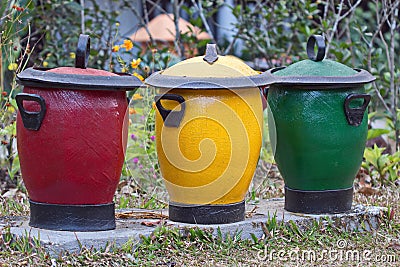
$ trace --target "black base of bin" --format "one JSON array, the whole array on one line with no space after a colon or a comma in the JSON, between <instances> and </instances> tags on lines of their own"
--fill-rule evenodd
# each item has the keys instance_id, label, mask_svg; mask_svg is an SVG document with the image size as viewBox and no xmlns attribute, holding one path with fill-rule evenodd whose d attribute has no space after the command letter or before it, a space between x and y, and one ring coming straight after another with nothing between
<instances>
[{"instance_id":1,"label":"black base of bin","mask_svg":"<svg viewBox=\"0 0 400 267\"><path fill-rule=\"evenodd\" d=\"M70 205L54 204L35 202L30 200L30 220L29 225L33 227L50 230L69 231L80 231L84 232L89 231L99 231L115 229L116 226L115 221L115 210L114 203L90 205Z\"/></svg>"},{"instance_id":2,"label":"black base of bin","mask_svg":"<svg viewBox=\"0 0 400 267\"><path fill-rule=\"evenodd\" d=\"M245 220L245 203L243 200L242 202L223 205L198 205L194 204L192 205L179 203L169 202L169 219L172 221L185 223L198 224L224 224L237 222Z\"/></svg>"},{"instance_id":3,"label":"black base of bin","mask_svg":"<svg viewBox=\"0 0 400 267\"><path fill-rule=\"evenodd\" d=\"M297 190L291 189L285 186L285 210L292 212L300 213L313 214L327 214L340 213L345 212L350 210L352 205L353 187L346 189L335 190L313 191L307 191Z\"/></svg>"}]
</instances>

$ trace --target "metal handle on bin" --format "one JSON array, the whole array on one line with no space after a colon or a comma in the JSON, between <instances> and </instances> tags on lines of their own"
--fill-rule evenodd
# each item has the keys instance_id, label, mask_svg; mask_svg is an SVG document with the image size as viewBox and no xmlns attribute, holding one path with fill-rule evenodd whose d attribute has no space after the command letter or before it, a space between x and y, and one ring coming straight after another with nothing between
<instances>
[{"instance_id":1,"label":"metal handle on bin","mask_svg":"<svg viewBox=\"0 0 400 267\"><path fill-rule=\"evenodd\" d=\"M162 95L156 95L155 98L156 106L164 122L164 125L170 127L179 127L181 121L182 121L184 114L186 106L185 104L185 100L182 96L174 94L166 94ZM161 103L163 99L167 100L171 100L179 102L181 106L181 110L177 111L168 110L163 107Z\"/></svg>"},{"instance_id":2,"label":"metal handle on bin","mask_svg":"<svg viewBox=\"0 0 400 267\"><path fill-rule=\"evenodd\" d=\"M366 109L371 99L371 96L367 94L351 94L346 97L344 104L344 107L346 118L349 124L355 126L359 126L362 122L364 115ZM355 99L362 99L364 100L362 106L355 108L351 108L349 103Z\"/></svg>"},{"instance_id":3,"label":"metal handle on bin","mask_svg":"<svg viewBox=\"0 0 400 267\"><path fill-rule=\"evenodd\" d=\"M75 67L78 68L86 69L87 68L88 60L90 52L90 38L88 35L80 34L78 41L75 58Z\"/></svg>"},{"instance_id":4,"label":"metal handle on bin","mask_svg":"<svg viewBox=\"0 0 400 267\"><path fill-rule=\"evenodd\" d=\"M34 94L21 93L16 96L16 102L25 128L29 130L33 130L38 131L40 128L46 112L46 108L45 101L41 96ZM24 99L26 101L30 101L37 102L40 106L40 111L36 112L26 111L24 108L23 103Z\"/></svg>"},{"instance_id":5,"label":"metal handle on bin","mask_svg":"<svg viewBox=\"0 0 400 267\"><path fill-rule=\"evenodd\" d=\"M210 64L212 64L219 59L218 58L217 48L216 44L207 44L206 47L206 52L204 58L203 56L203 60Z\"/></svg>"},{"instance_id":6,"label":"metal handle on bin","mask_svg":"<svg viewBox=\"0 0 400 267\"><path fill-rule=\"evenodd\" d=\"M323 60L325 56L325 52L326 48L324 37L320 35L311 35L308 40L307 43L307 54L310 60L317 61L321 61ZM315 55L314 46L317 45L317 55Z\"/></svg>"}]
</instances>

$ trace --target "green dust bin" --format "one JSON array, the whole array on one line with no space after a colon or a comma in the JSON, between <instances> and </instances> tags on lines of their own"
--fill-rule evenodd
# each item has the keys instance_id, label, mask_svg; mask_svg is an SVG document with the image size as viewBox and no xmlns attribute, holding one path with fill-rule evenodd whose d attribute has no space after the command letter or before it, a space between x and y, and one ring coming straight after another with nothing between
<instances>
[{"instance_id":1,"label":"green dust bin","mask_svg":"<svg viewBox=\"0 0 400 267\"><path fill-rule=\"evenodd\" d=\"M268 93L269 112L268 116L269 132L272 144L275 149L275 158L276 162L285 182L285 210L293 212L315 214L340 213L351 210L353 190L353 182L361 164L367 136L367 118L366 109L371 97L365 93L364 84L372 82L376 79L365 70L350 68L340 63L325 59L325 42L323 36L314 35L309 38L307 45L307 52L309 59L295 63L287 67L271 69L264 74L273 80ZM315 54L315 45L317 49Z\"/></svg>"}]
</instances>

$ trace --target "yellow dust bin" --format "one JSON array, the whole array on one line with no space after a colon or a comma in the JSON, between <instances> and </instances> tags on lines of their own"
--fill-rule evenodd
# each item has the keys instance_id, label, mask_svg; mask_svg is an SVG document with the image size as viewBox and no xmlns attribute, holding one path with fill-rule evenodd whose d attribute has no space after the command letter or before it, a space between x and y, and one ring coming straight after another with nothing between
<instances>
[{"instance_id":1,"label":"yellow dust bin","mask_svg":"<svg viewBox=\"0 0 400 267\"><path fill-rule=\"evenodd\" d=\"M156 96L156 139L159 164L170 197L169 210L169 218L174 221L203 224L228 223L244 220L245 210L244 200L258 161L262 139L262 106L259 86L267 85L265 80L260 80L258 72L254 71L238 58L231 56L217 56L215 45L208 45L206 55L185 60L165 70L151 75L145 82L149 85L159 89L160 94Z\"/></svg>"}]
</instances>

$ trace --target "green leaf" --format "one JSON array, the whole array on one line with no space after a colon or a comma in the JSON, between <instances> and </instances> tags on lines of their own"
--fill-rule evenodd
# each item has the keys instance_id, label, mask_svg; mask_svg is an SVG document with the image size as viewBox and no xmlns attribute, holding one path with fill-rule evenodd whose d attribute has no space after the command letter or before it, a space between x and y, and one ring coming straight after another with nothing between
<instances>
[{"instance_id":1,"label":"green leaf","mask_svg":"<svg viewBox=\"0 0 400 267\"><path fill-rule=\"evenodd\" d=\"M383 77L386 82L390 82L391 77L390 72L385 72L383 75Z\"/></svg>"},{"instance_id":2,"label":"green leaf","mask_svg":"<svg viewBox=\"0 0 400 267\"><path fill-rule=\"evenodd\" d=\"M385 149L386 148L380 148L375 144L373 149L371 148L366 148L364 152L364 157L368 163L372 164L377 170L379 170L378 159L381 157L382 153Z\"/></svg>"},{"instance_id":3,"label":"green leaf","mask_svg":"<svg viewBox=\"0 0 400 267\"><path fill-rule=\"evenodd\" d=\"M369 129L368 131L367 140L370 140L377 137L381 136L381 135L390 133L391 131L387 129Z\"/></svg>"},{"instance_id":4,"label":"green leaf","mask_svg":"<svg viewBox=\"0 0 400 267\"><path fill-rule=\"evenodd\" d=\"M368 120L371 120L377 113L377 111L375 111L368 114Z\"/></svg>"},{"instance_id":5,"label":"green leaf","mask_svg":"<svg viewBox=\"0 0 400 267\"><path fill-rule=\"evenodd\" d=\"M233 8L232 13L235 17L240 17L240 15L242 7L241 5L237 5Z\"/></svg>"},{"instance_id":6,"label":"green leaf","mask_svg":"<svg viewBox=\"0 0 400 267\"><path fill-rule=\"evenodd\" d=\"M9 169L9 174L11 179L14 179L15 174L20 170L20 165L19 156L16 156L13 161L12 167L10 171Z\"/></svg>"}]
</instances>

